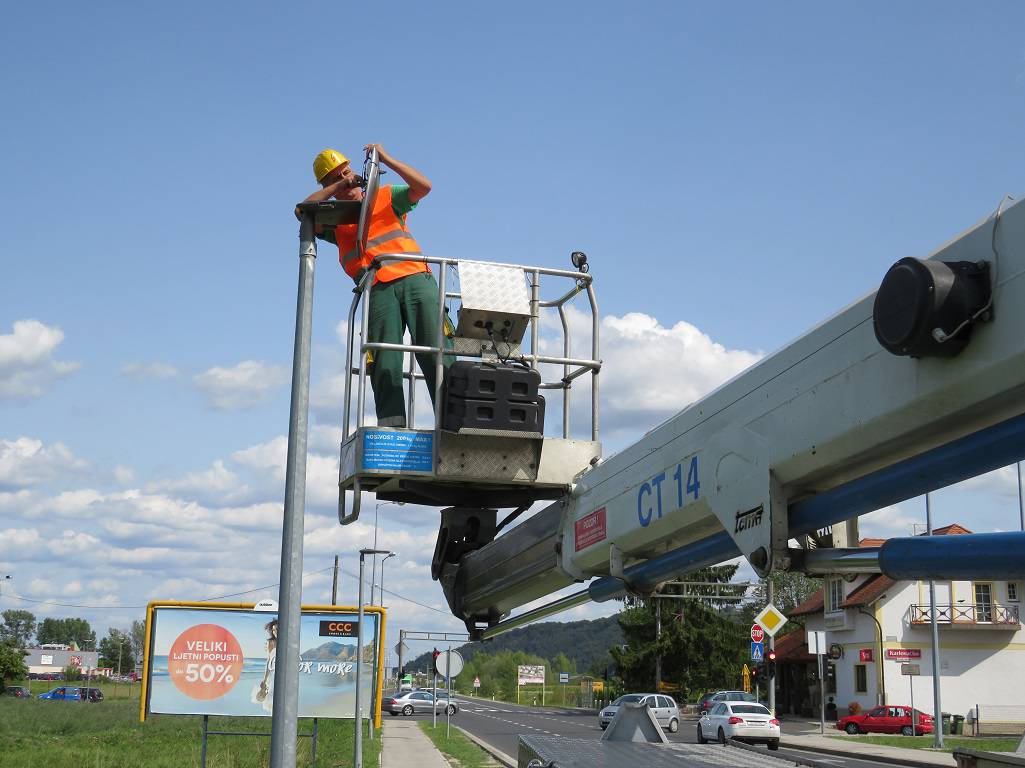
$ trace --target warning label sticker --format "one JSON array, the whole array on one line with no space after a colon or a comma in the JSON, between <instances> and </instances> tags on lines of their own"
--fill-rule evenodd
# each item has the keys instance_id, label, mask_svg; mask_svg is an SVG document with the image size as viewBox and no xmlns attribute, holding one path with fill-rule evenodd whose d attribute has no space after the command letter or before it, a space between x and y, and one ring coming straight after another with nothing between
<instances>
[{"instance_id":1,"label":"warning label sticker","mask_svg":"<svg viewBox=\"0 0 1025 768\"><path fill-rule=\"evenodd\" d=\"M606 539L606 508L602 507L575 522L575 550L579 552L583 549Z\"/></svg>"}]
</instances>

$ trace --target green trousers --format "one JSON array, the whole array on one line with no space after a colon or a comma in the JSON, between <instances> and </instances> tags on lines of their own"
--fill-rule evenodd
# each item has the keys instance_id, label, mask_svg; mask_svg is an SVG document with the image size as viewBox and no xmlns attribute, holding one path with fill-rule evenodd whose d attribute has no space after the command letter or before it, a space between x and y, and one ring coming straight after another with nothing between
<instances>
[{"instance_id":1,"label":"green trousers","mask_svg":"<svg viewBox=\"0 0 1025 768\"><path fill-rule=\"evenodd\" d=\"M412 345L433 346L437 343L439 311L439 287L430 271L411 275L389 282L380 282L372 287L369 306L369 342L402 344L405 328L409 329ZM391 350L373 350L373 360L369 370L375 401L378 426L406 427L406 417L403 390L403 361L405 353ZM436 377L436 361L434 353L416 353L416 360L425 377L433 405ZM445 355L443 368L447 371L454 359L453 356ZM452 348L451 339L445 336L445 348Z\"/></svg>"}]
</instances>

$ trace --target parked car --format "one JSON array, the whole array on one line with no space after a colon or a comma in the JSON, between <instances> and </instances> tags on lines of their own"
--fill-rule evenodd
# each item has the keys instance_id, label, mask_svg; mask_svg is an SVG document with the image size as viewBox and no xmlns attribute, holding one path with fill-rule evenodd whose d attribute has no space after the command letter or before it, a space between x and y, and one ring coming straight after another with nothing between
<instances>
[{"instance_id":1,"label":"parked car","mask_svg":"<svg viewBox=\"0 0 1025 768\"><path fill-rule=\"evenodd\" d=\"M911 707L896 705L884 705L860 714L841 717L836 724L836 728L851 734L866 733L900 734L910 736L914 734L925 735L933 733L934 721L932 716L917 709L918 721L917 729L912 730Z\"/></svg>"},{"instance_id":2,"label":"parked car","mask_svg":"<svg viewBox=\"0 0 1025 768\"><path fill-rule=\"evenodd\" d=\"M618 711L620 706L626 703L641 703L651 709L660 726L672 733L678 732L680 722L678 705L671 697L659 694L636 693L623 695L599 712L599 725L602 730L606 729Z\"/></svg>"},{"instance_id":3,"label":"parked car","mask_svg":"<svg viewBox=\"0 0 1025 768\"><path fill-rule=\"evenodd\" d=\"M698 714L701 715L708 713L716 703L723 701L729 701L750 702L759 703L753 694L742 691L732 691L725 690L707 693L698 701Z\"/></svg>"},{"instance_id":4,"label":"parked car","mask_svg":"<svg viewBox=\"0 0 1025 768\"><path fill-rule=\"evenodd\" d=\"M766 707L756 702L742 701L720 701L715 703L709 712L700 717L697 727L697 739L700 744L704 744L711 740L717 740L724 745L731 738L748 743L765 743L771 751L778 749L780 737L780 723Z\"/></svg>"},{"instance_id":5,"label":"parked car","mask_svg":"<svg viewBox=\"0 0 1025 768\"><path fill-rule=\"evenodd\" d=\"M452 715L458 713L458 704L453 700L448 700L441 691L437 698L428 690L416 690L414 691L397 691L387 696L382 699L382 710L387 712L393 716L402 715L409 716L417 712L430 712L435 711Z\"/></svg>"},{"instance_id":6,"label":"parked car","mask_svg":"<svg viewBox=\"0 0 1025 768\"><path fill-rule=\"evenodd\" d=\"M4 695L9 696L14 698L29 699L31 698L31 694L28 688L23 686L15 686L6 686L3 690Z\"/></svg>"},{"instance_id":7,"label":"parked car","mask_svg":"<svg viewBox=\"0 0 1025 768\"><path fill-rule=\"evenodd\" d=\"M70 686L61 686L44 693L38 695L37 699L50 700L79 701L101 702L104 698L101 690L97 688Z\"/></svg>"}]
</instances>

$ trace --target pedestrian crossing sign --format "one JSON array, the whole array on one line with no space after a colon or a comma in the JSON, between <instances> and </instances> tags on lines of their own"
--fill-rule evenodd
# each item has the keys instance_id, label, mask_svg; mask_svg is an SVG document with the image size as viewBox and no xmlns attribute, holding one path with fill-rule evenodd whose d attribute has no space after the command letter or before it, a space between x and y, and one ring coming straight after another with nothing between
<instances>
[{"instance_id":1,"label":"pedestrian crossing sign","mask_svg":"<svg viewBox=\"0 0 1025 768\"><path fill-rule=\"evenodd\" d=\"M751 657L752 661L759 662L764 661L764 643L751 641Z\"/></svg>"}]
</instances>

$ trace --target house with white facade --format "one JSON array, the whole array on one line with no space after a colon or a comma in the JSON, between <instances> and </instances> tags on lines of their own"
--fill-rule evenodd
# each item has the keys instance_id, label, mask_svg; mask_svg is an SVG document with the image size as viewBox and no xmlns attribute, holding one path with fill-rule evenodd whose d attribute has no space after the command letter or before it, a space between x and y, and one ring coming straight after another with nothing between
<instances>
[{"instance_id":1,"label":"house with white facade","mask_svg":"<svg viewBox=\"0 0 1025 768\"><path fill-rule=\"evenodd\" d=\"M789 613L789 617L803 617L807 630L825 631L830 654L830 668L826 678L826 691L843 715L854 701L864 710L882 703L909 706L914 685L914 707L933 714L932 642L931 622L934 611L938 625L942 711L973 717L978 706L982 723L1025 723L1025 632L1022 628L1020 610L1023 587L1021 581L936 581L934 606L930 607L929 582L894 580L878 573L847 577L827 577L823 588ZM971 532L956 524L934 530L934 535L957 535ZM883 539L862 539L860 546L881 546Z\"/></svg>"}]
</instances>

